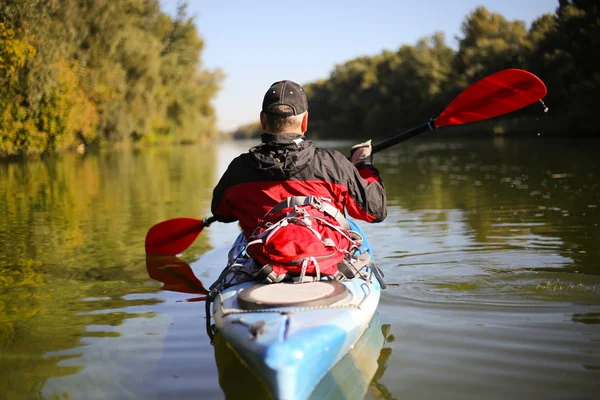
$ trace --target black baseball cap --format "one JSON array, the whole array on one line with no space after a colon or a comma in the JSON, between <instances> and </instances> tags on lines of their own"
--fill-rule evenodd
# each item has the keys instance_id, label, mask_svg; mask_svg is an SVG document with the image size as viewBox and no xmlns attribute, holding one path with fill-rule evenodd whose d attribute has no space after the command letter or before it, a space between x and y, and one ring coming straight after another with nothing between
<instances>
[{"instance_id":1,"label":"black baseball cap","mask_svg":"<svg viewBox=\"0 0 600 400\"><path fill-rule=\"evenodd\" d=\"M306 95L302 87L298 84L289 80L284 80L273 83L266 93L263 100L262 109L263 112L276 114L282 116L300 115L308 110L308 103ZM291 107L294 110L286 113L272 109L277 105L286 105Z\"/></svg>"}]
</instances>

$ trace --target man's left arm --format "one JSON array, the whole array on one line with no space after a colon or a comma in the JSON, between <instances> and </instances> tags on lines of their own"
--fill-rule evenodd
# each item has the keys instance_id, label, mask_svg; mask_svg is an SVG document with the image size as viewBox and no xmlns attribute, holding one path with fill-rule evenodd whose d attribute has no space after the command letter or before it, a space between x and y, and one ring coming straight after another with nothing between
<instances>
[{"instance_id":1,"label":"man's left arm","mask_svg":"<svg viewBox=\"0 0 600 400\"><path fill-rule=\"evenodd\" d=\"M238 219L232 212L226 194L226 190L230 187L229 178L231 171L233 162L232 162L217 184L213 191L213 195L211 205L212 214L217 218L217 221L226 223L238 221Z\"/></svg>"}]
</instances>

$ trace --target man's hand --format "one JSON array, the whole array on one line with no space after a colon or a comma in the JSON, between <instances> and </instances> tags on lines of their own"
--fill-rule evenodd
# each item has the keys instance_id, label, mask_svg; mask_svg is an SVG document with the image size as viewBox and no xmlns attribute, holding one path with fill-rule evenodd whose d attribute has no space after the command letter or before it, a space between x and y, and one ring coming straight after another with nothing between
<instances>
[{"instance_id":1,"label":"man's hand","mask_svg":"<svg viewBox=\"0 0 600 400\"><path fill-rule=\"evenodd\" d=\"M355 145L351 149L350 157L349 159L355 166L359 164L368 165L372 164L372 141L368 139L368 141Z\"/></svg>"}]
</instances>

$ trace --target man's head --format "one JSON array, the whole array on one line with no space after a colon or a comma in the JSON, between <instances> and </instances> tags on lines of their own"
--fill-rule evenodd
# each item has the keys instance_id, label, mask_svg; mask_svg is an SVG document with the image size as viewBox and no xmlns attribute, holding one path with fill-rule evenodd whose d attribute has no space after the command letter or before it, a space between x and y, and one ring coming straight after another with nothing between
<instances>
[{"instance_id":1,"label":"man's head","mask_svg":"<svg viewBox=\"0 0 600 400\"><path fill-rule=\"evenodd\" d=\"M308 111L308 103L306 95L302 87L296 83L288 80L273 83L264 96L260 117L261 125L264 131L268 133L298 133L302 134L307 131Z\"/></svg>"}]
</instances>

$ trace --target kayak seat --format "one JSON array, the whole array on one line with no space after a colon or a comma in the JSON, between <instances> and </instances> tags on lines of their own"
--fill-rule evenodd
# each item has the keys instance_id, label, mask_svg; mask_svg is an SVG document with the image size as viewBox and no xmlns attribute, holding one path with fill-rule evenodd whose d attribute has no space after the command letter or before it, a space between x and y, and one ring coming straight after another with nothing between
<instances>
[{"instance_id":1,"label":"kayak seat","mask_svg":"<svg viewBox=\"0 0 600 400\"><path fill-rule=\"evenodd\" d=\"M316 281L318 282L300 283L291 283L286 282L270 284L259 284L243 290L239 293L238 302L241 308L248 310L254 310L296 306L301 307L328 306L345 299L350 295L345 285L337 281Z\"/></svg>"}]
</instances>

